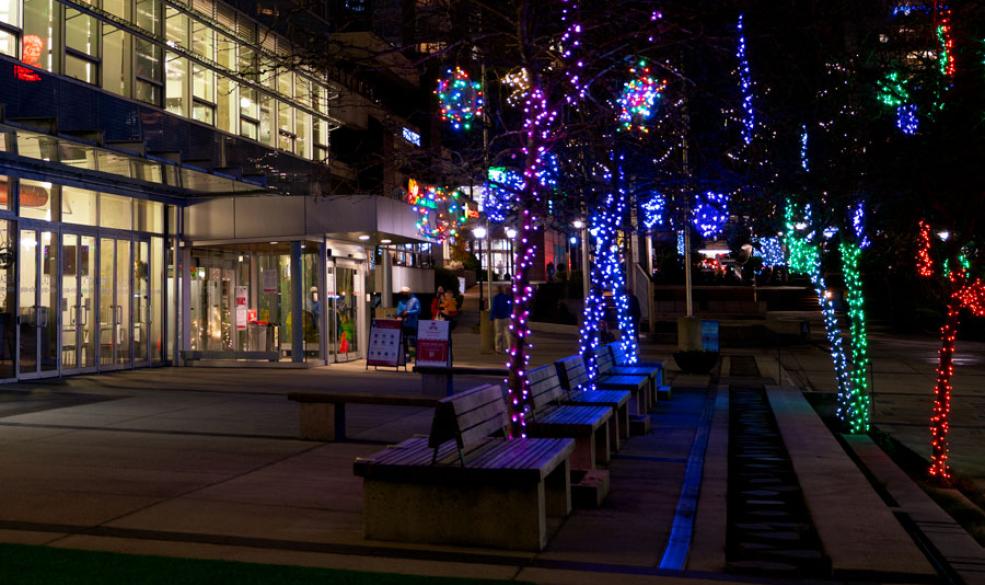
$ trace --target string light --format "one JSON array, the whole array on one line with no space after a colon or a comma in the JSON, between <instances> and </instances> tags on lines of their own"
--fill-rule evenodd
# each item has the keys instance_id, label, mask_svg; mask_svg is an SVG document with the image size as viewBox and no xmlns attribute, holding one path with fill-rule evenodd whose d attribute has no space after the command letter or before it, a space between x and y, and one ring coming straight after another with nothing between
<instances>
[{"instance_id":1,"label":"string light","mask_svg":"<svg viewBox=\"0 0 985 585\"><path fill-rule=\"evenodd\" d=\"M922 219L918 223L917 247L916 258L916 269L919 276L925 278L930 278L933 274L933 260L930 253L931 247L931 226Z\"/></svg>"},{"instance_id":2,"label":"string light","mask_svg":"<svg viewBox=\"0 0 985 585\"><path fill-rule=\"evenodd\" d=\"M512 212L515 198L524 190L524 181L522 176L516 171L502 167L490 167L487 173L487 180L484 192L483 211L490 222L499 224L505 222Z\"/></svg>"},{"instance_id":3,"label":"string light","mask_svg":"<svg viewBox=\"0 0 985 585\"><path fill-rule=\"evenodd\" d=\"M758 247L755 254L763 258L763 265L772 267L786 265L786 260L783 245L778 237L768 237L764 238L759 238L756 243Z\"/></svg>"},{"instance_id":4,"label":"string light","mask_svg":"<svg viewBox=\"0 0 985 585\"><path fill-rule=\"evenodd\" d=\"M657 102L662 96L667 84L666 80L657 80L653 75L650 67L645 59L641 59L633 66L629 68L630 79L626 81L617 102L620 109L619 120L622 130L631 132L636 131L644 134L649 132L648 123L653 115Z\"/></svg>"},{"instance_id":5,"label":"string light","mask_svg":"<svg viewBox=\"0 0 985 585\"><path fill-rule=\"evenodd\" d=\"M937 35L939 51L938 57L940 74L948 78L953 78L956 69L956 65L954 55L954 42L952 36L952 30L950 16L950 10L945 8L940 13L938 24L936 31Z\"/></svg>"},{"instance_id":6,"label":"string light","mask_svg":"<svg viewBox=\"0 0 985 585\"><path fill-rule=\"evenodd\" d=\"M868 376L869 364L868 343L863 288L859 265L862 246L842 239L840 247L848 310L852 370L850 392L846 395L839 395L838 417L848 425L851 433L865 433L869 430L871 418L871 407Z\"/></svg>"},{"instance_id":7,"label":"string light","mask_svg":"<svg viewBox=\"0 0 985 585\"><path fill-rule=\"evenodd\" d=\"M918 107L914 104L905 104L896 107L896 126L904 135L915 135L919 128Z\"/></svg>"},{"instance_id":8,"label":"string light","mask_svg":"<svg viewBox=\"0 0 985 585\"><path fill-rule=\"evenodd\" d=\"M511 89L511 93L507 97L507 102L512 106L519 106L523 101L530 87L530 77L526 68L521 67L516 70L506 74L502 79L502 83Z\"/></svg>"},{"instance_id":9,"label":"string light","mask_svg":"<svg viewBox=\"0 0 985 585\"><path fill-rule=\"evenodd\" d=\"M418 218L416 224L417 229L421 236L430 241L439 242L449 241L454 242L459 233L459 228L468 220L465 216L461 202L461 193L457 190L450 190L434 185L423 185L410 178L405 199L414 209Z\"/></svg>"},{"instance_id":10,"label":"string light","mask_svg":"<svg viewBox=\"0 0 985 585\"><path fill-rule=\"evenodd\" d=\"M728 209L729 200L728 195L709 191L703 194L696 195L695 202L692 212L692 223L703 238L710 238L716 236L723 229L729 218Z\"/></svg>"},{"instance_id":11,"label":"string light","mask_svg":"<svg viewBox=\"0 0 985 585\"><path fill-rule=\"evenodd\" d=\"M755 113L753 107L752 81L747 54L746 38L744 31L744 14L740 14L738 18L737 27L738 38L737 43L736 56L738 63L738 71L742 101L743 118L741 135L744 144L748 145L752 143L755 125Z\"/></svg>"},{"instance_id":12,"label":"string light","mask_svg":"<svg viewBox=\"0 0 985 585\"><path fill-rule=\"evenodd\" d=\"M459 66L447 69L445 77L439 79L435 90L439 103L441 120L450 123L455 130L470 130L473 122L483 116L484 96L481 82L471 80L469 74Z\"/></svg>"},{"instance_id":13,"label":"string light","mask_svg":"<svg viewBox=\"0 0 985 585\"><path fill-rule=\"evenodd\" d=\"M648 230L652 230L655 226L664 224L665 219L664 215L666 210L666 197L662 194L658 192L652 192L649 198L644 201L641 206L644 227Z\"/></svg>"},{"instance_id":14,"label":"string light","mask_svg":"<svg viewBox=\"0 0 985 585\"><path fill-rule=\"evenodd\" d=\"M844 342L833 300L828 290L821 268L821 253L819 244L813 242L817 232L798 233L809 228L812 218L809 204L800 214L797 205L787 198L784 213L785 230L784 235L789 256L788 265L791 272L808 275L817 296L824 323L833 363L838 391L839 404L849 402L851 394L851 380Z\"/></svg>"},{"instance_id":15,"label":"string light","mask_svg":"<svg viewBox=\"0 0 985 585\"><path fill-rule=\"evenodd\" d=\"M801 129L800 146L800 160L802 169L806 172L809 172L808 141L808 133L806 124L803 124Z\"/></svg>"},{"instance_id":16,"label":"string light","mask_svg":"<svg viewBox=\"0 0 985 585\"><path fill-rule=\"evenodd\" d=\"M936 382L934 390L934 402L930 425L931 463L929 469L930 476L946 481L951 479L949 438L951 405L953 391L952 380L954 372L953 356L956 350L957 335L960 324L960 309L966 309L976 317L985 317L985 283L979 278L969 282L966 271L962 270L948 275L948 281L952 290L947 306L945 321L941 329L941 346L939 353Z\"/></svg>"}]
</instances>

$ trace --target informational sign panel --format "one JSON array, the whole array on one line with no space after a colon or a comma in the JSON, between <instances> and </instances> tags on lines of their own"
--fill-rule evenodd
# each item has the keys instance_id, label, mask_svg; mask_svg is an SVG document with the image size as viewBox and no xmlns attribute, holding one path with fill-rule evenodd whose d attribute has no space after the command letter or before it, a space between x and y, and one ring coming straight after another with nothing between
<instances>
[{"instance_id":1,"label":"informational sign panel","mask_svg":"<svg viewBox=\"0 0 985 585\"><path fill-rule=\"evenodd\" d=\"M261 269L260 273L263 292L266 293L274 293L278 292L278 274L276 269Z\"/></svg>"},{"instance_id":2,"label":"informational sign panel","mask_svg":"<svg viewBox=\"0 0 985 585\"><path fill-rule=\"evenodd\" d=\"M701 342L703 351L714 352L719 352L719 322L714 320L701 320Z\"/></svg>"},{"instance_id":3,"label":"informational sign panel","mask_svg":"<svg viewBox=\"0 0 985 585\"><path fill-rule=\"evenodd\" d=\"M237 331L242 331L246 330L248 321L248 286L237 286L235 290L235 322Z\"/></svg>"},{"instance_id":4,"label":"informational sign panel","mask_svg":"<svg viewBox=\"0 0 985 585\"><path fill-rule=\"evenodd\" d=\"M440 367L451 366L450 335L449 321L421 320L418 324L417 352L416 366L435 366Z\"/></svg>"},{"instance_id":5,"label":"informational sign panel","mask_svg":"<svg viewBox=\"0 0 985 585\"><path fill-rule=\"evenodd\" d=\"M371 325L367 358L367 366L382 366L397 367L405 365L404 341L402 337L401 320L394 320L374 319Z\"/></svg>"}]
</instances>

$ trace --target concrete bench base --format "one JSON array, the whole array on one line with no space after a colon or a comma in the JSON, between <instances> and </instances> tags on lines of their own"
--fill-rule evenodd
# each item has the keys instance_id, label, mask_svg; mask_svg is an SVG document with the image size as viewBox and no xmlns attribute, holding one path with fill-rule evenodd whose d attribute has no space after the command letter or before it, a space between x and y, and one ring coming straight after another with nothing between
<instances>
[{"instance_id":1,"label":"concrete bench base","mask_svg":"<svg viewBox=\"0 0 985 585\"><path fill-rule=\"evenodd\" d=\"M563 517L571 511L569 466L561 463L542 482L510 485L485 485L479 482L455 483L408 483L368 479L364 480L364 514L365 534L368 539L419 543L464 545L514 550L540 551L546 546L548 538L548 517Z\"/></svg>"},{"instance_id":2,"label":"concrete bench base","mask_svg":"<svg viewBox=\"0 0 985 585\"><path fill-rule=\"evenodd\" d=\"M573 503L575 507L592 509L600 507L609 492L610 478L608 470L593 470L586 472L573 472L574 477L571 485Z\"/></svg>"},{"instance_id":3,"label":"concrete bench base","mask_svg":"<svg viewBox=\"0 0 985 585\"><path fill-rule=\"evenodd\" d=\"M344 419L344 412L338 412L335 403L300 403L300 434L302 439L324 441L337 441L337 431L336 414ZM344 439L344 425L342 429Z\"/></svg>"},{"instance_id":4,"label":"concrete bench base","mask_svg":"<svg viewBox=\"0 0 985 585\"><path fill-rule=\"evenodd\" d=\"M632 415L630 418L630 431L633 436L640 436L648 434L651 429L651 421L649 417L644 415Z\"/></svg>"}]
</instances>

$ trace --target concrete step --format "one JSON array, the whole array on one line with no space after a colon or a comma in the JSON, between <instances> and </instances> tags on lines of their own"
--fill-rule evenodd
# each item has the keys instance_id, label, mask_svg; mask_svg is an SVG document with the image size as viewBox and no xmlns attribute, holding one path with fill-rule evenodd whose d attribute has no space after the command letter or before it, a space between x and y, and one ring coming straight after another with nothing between
<instances>
[{"instance_id":1,"label":"concrete step","mask_svg":"<svg viewBox=\"0 0 985 585\"><path fill-rule=\"evenodd\" d=\"M836 577L856 577L862 575L908 575L918 578L936 577L936 571L862 473L821 420L798 388L767 386L767 395L806 502L811 518Z\"/></svg>"}]
</instances>

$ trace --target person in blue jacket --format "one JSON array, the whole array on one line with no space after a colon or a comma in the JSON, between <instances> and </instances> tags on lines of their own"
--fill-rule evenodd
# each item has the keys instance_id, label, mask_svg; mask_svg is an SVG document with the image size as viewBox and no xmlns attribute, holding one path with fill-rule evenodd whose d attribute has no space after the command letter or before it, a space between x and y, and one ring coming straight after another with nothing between
<instances>
[{"instance_id":1,"label":"person in blue jacket","mask_svg":"<svg viewBox=\"0 0 985 585\"><path fill-rule=\"evenodd\" d=\"M407 342L407 348L414 347L416 351L416 340L419 316L421 309L421 304L419 300L409 287L403 287L401 290L401 298L397 306L397 315L402 321L402 328L404 337Z\"/></svg>"},{"instance_id":2,"label":"person in blue jacket","mask_svg":"<svg viewBox=\"0 0 985 585\"><path fill-rule=\"evenodd\" d=\"M500 353L508 352L510 345L509 324L512 312L512 297L507 294L507 287L504 285L499 285L497 294L493 297L490 315L490 319L493 323L494 327L494 340L495 352Z\"/></svg>"}]
</instances>

